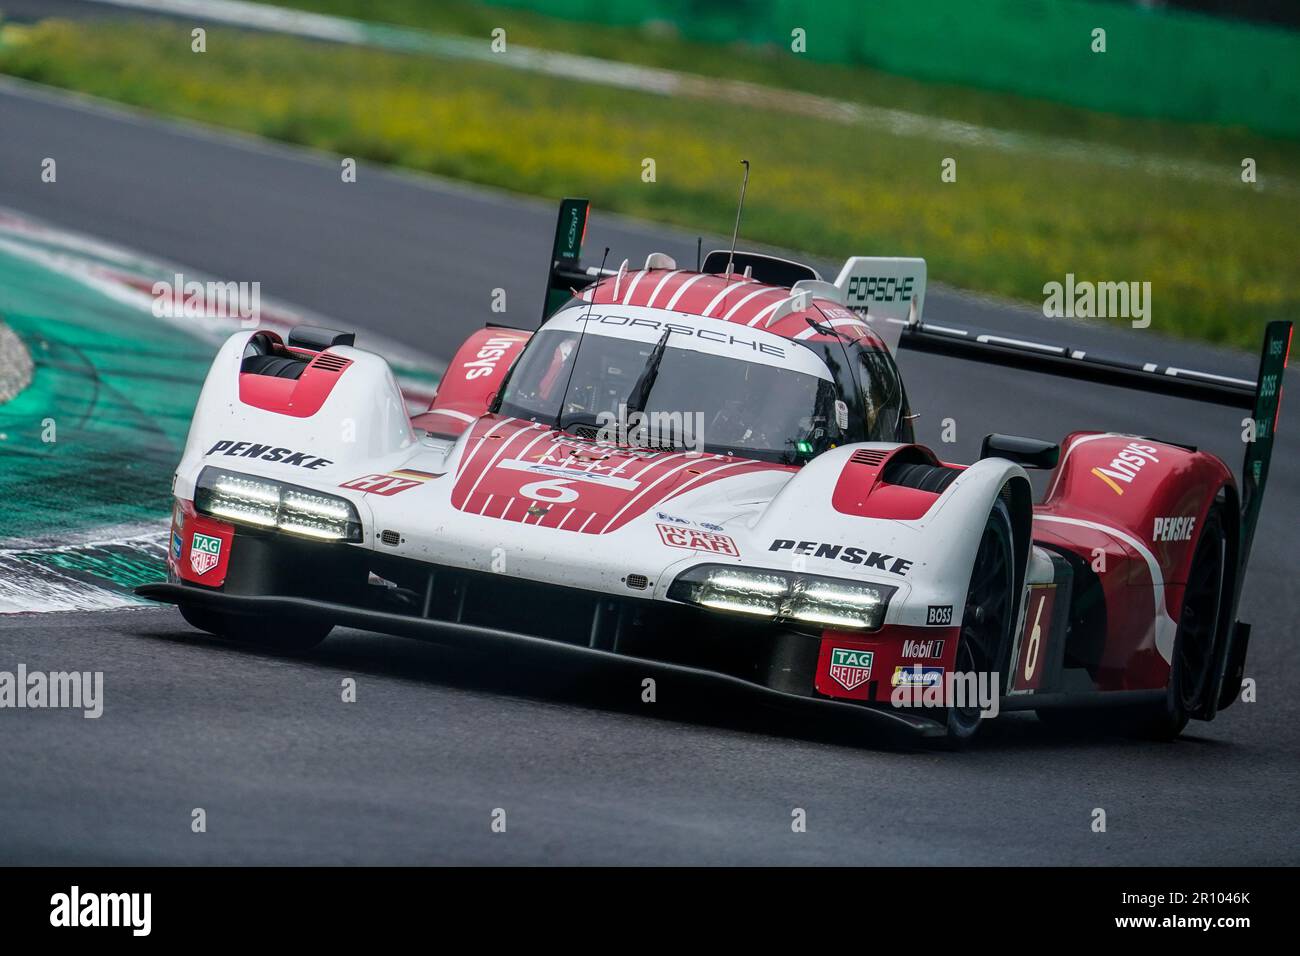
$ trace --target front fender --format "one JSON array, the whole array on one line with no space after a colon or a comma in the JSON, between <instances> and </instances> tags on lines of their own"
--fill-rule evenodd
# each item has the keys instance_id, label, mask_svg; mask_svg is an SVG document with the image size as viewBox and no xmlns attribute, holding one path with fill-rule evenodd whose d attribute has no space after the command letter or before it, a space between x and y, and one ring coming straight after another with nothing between
<instances>
[{"instance_id":1,"label":"front fender","mask_svg":"<svg viewBox=\"0 0 1300 956\"><path fill-rule=\"evenodd\" d=\"M295 414L292 409L277 410L248 403L241 398L241 363L252 332L237 332L228 339L214 359L200 393L174 487L176 496L189 498L202 465L211 464L291 482L333 485L402 458L415 441L401 393L386 361L375 354L347 346L333 346L327 352L349 361L325 396L310 414Z\"/></svg>"},{"instance_id":2,"label":"front fender","mask_svg":"<svg viewBox=\"0 0 1300 956\"><path fill-rule=\"evenodd\" d=\"M898 588L885 621L890 624L926 626L931 605L954 607L953 625L959 623L977 549L991 509L1005 488L1015 535L1017 594L1022 586L1029 553L1029 481L1022 467L1004 459L984 459L962 470L942 494L932 495L928 509L915 508L913 496L903 517L888 517L868 507L859 508L860 514L845 513L830 505L854 451L866 449L890 455L910 446L880 443L840 447L816 458L782 488L752 528L754 541L769 566L885 582ZM867 496L897 486L878 484Z\"/></svg>"}]
</instances>

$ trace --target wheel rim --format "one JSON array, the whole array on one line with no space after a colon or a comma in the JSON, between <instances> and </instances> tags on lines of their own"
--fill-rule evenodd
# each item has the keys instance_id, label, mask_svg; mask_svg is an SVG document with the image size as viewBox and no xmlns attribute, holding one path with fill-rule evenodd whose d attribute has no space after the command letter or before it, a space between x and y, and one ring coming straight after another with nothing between
<instances>
[{"instance_id":1,"label":"wheel rim","mask_svg":"<svg viewBox=\"0 0 1300 956\"><path fill-rule=\"evenodd\" d=\"M1179 627L1178 681L1180 702L1185 710L1192 710L1197 706L1210 675L1214 640L1218 625L1222 598L1225 561L1225 540L1220 532L1203 539L1198 549L1185 591Z\"/></svg>"}]
</instances>

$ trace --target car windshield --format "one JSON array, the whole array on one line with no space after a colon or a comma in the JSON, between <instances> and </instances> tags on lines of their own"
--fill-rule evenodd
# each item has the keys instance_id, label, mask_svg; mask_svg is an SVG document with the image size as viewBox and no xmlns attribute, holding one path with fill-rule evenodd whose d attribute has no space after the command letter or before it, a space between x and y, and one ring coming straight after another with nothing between
<instances>
[{"instance_id":1,"label":"car windshield","mask_svg":"<svg viewBox=\"0 0 1300 956\"><path fill-rule=\"evenodd\" d=\"M651 341L589 333L584 336L579 349L577 330L542 330L532 338L504 387L499 407L503 414L554 424L581 435L658 448L689 449L792 464L802 462L845 440L836 425L838 393L832 380L773 364L679 347L670 333ZM623 422L627 430L616 435L607 429Z\"/></svg>"}]
</instances>

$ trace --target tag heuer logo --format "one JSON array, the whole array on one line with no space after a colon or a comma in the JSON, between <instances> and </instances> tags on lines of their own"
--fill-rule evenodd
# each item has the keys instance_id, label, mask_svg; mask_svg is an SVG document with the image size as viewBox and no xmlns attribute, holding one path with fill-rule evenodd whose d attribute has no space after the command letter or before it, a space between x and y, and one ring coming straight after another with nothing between
<instances>
[{"instance_id":1,"label":"tag heuer logo","mask_svg":"<svg viewBox=\"0 0 1300 956\"><path fill-rule=\"evenodd\" d=\"M192 568L196 574L203 575L215 568L219 562L222 543L221 538L198 533L194 533L190 553L190 560Z\"/></svg>"},{"instance_id":2,"label":"tag heuer logo","mask_svg":"<svg viewBox=\"0 0 1300 956\"><path fill-rule=\"evenodd\" d=\"M832 653L829 670L830 676L846 690L851 691L866 683L870 678L873 652L869 651L840 648L832 648Z\"/></svg>"}]
</instances>

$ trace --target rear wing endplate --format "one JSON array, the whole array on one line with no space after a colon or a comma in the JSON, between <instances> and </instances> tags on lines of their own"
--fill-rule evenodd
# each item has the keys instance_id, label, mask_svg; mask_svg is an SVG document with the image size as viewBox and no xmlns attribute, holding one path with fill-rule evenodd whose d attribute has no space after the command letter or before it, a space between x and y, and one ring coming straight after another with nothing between
<instances>
[{"instance_id":1,"label":"rear wing endplate","mask_svg":"<svg viewBox=\"0 0 1300 956\"><path fill-rule=\"evenodd\" d=\"M1288 363L1292 329L1292 322L1274 321L1267 326L1262 350L1253 410L1253 440L1247 443L1243 466L1242 492L1243 570L1258 520L1280 411L1283 376Z\"/></svg>"},{"instance_id":2,"label":"rear wing endplate","mask_svg":"<svg viewBox=\"0 0 1300 956\"><path fill-rule=\"evenodd\" d=\"M597 270L588 271L582 268L580 261L589 213L589 200L580 198L564 198L560 206L551 255L547 289L541 319L543 323L572 297L574 290L580 290L595 281Z\"/></svg>"},{"instance_id":3,"label":"rear wing endplate","mask_svg":"<svg viewBox=\"0 0 1300 956\"><path fill-rule=\"evenodd\" d=\"M876 333L885 343L891 353L897 352L901 331L906 325L919 325L923 314L927 274L926 260L919 258L872 257L858 256L847 259L833 285L839 290L840 300L849 308L862 314Z\"/></svg>"}]
</instances>

